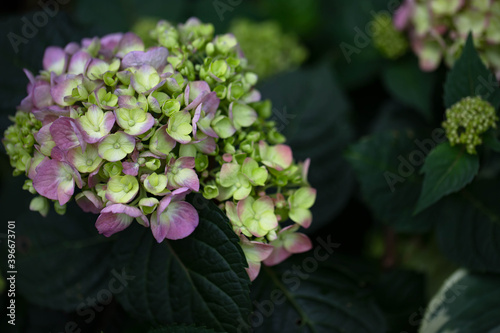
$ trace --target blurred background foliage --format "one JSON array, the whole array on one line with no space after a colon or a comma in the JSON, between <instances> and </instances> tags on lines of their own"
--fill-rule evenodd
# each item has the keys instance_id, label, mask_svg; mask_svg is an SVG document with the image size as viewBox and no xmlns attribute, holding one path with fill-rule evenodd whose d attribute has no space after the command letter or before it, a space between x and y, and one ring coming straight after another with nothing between
<instances>
[{"instance_id":1,"label":"blurred background foliage","mask_svg":"<svg viewBox=\"0 0 500 333\"><path fill-rule=\"evenodd\" d=\"M248 53L264 62L258 69L261 77L259 88L264 97L273 100L273 116L293 149L296 159L312 158L309 181L318 189L318 198L313 210L314 222L307 232L314 241L317 236L331 235L333 241L341 244L336 252L343 266L358 276L348 283L356 285L362 281L364 297L372 299L384 319L373 318L374 327L366 332L416 332L427 303L446 277L455 269L455 265L441 254L432 231L436 219L424 216L414 220L407 202L418 198L421 177L416 171L403 185L404 195L391 193L383 177L384 168L397 167L398 155L411 152L414 138L426 138L433 129L439 126L443 116L442 89L446 70L442 68L433 73L421 73L414 55L407 54L397 61L389 61L379 54L369 40L347 57L341 43L353 44L378 10L391 11L388 0L333 1L329 0L149 0L71 0L60 7L56 14L15 52L8 38L9 31L20 35L26 20L32 22L34 14L42 10L38 0L4 2L0 22L0 129L2 133L10 124L9 118L26 93L27 80L22 68L36 72L41 68L44 49L50 45L63 45L82 38L133 29L140 34L158 18L180 23L193 16L214 25L217 35L231 30L248 44ZM72 253L52 246L50 227L55 223L65 223L64 238L77 241L83 232L90 238L96 233L93 229L94 216L81 213L77 207L69 206L67 215L60 217L52 213L45 219L27 209L32 195L22 189L23 177L14 178L3 146L0 158L0 201L3 221L16 220L19 234L18 252L21 256L18 262L18 324L14 330L1 319L0 332L65 332L64 324L73 320L86 332L145 332L149 326L131 319L115 300L96 313L96 319L88 325L78 313L55 310L25 298L26 292L40 299L48 298L53 291L39 289L36 282L55 278L59 292L73 287L90 292L100 289L99 284L86 280L75 286L75 281L57 280L60 271L70 270L75 277L85 274L85 264L104 265L107 243L100 238L93 245L83 244ZM366 166L357 157L371 157L383 164L371 174L362 173ZM360 189L351 165L365 177L370 177L368 189ZM257 295L266 277L264 273L254 286L253 294ZM41 268L36 251L45 251L45 269ZM7 297L4 291L0 299L0 306L5 309ZM346 152L348 147L367 135L372 137L353 146ZM65 299L54 299L60 308ZM383 154L385 160L376 159ZM24 251L30 255L22 257Z\"/></svg>"}]
</instances>

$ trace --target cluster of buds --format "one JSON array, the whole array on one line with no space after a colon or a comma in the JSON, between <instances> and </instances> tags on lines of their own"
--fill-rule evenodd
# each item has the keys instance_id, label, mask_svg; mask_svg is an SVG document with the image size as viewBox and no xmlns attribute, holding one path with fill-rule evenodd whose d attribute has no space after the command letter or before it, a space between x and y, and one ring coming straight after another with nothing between
<instances>
[{"instance_id":1,"label":"cluster of buds","mask_svg":"<svg viewBox=\"0 0 500 333\"><path fill-rule=\"evenodd\" d=\"M291 148L283 144L284 138L267 118L271 116L271 106L254 87L257 82L257 75L247 70L247 62L234 36L229 34L213 36L214 27L190 18L186 23L176 26L161 20L150 34L158 45L146 48L142 39L132 33L118 33L68 44L65 48L47 47L43 60L43 70L36 77L26 70L29 80L28 95L21 103L13 125L6 131L4 141L16 174L24 173L29 177L25 188L41 196L34 198L29 208L47 214L49 201L54 201L57 213L64 213L66 203L73 198L84 211L99 214L95 225L100 233L109 236L126 228L135 220L144 227L149 227L157 241L182 239L190 235L199 223L198 211L184 199L189 192L201 192L205 198L213 200L225 211L241 243L249 263L248 273L252 279L256 277L262 261L270 265L281 262L291 254L310 250L311 243L307 236L296 232L299 226L307 228L312 220L310 209L315 199L315 191L307 183L308 160L300 165L293 161Z\"/></svg>"},{"instance_id":2,"label":"cluster of buds","mask_svg":"<svg viewBox=\"0 0 500 333\"><path fill-rule=\"evenodd\" d=\"M466 149L469 154L476 154L476 146L481 145L482 141L481 135L491 128L496 128L496 123L498 120L494 107L488 102L483 100L479 97L466 97L455 104L446 110L446 119L443 123L443 127L446 131L446 134L452 146L458 144L465 145Z\"/></svg>"},{"instance_id":3,"label":"cluster of buds","mask_svg":"<svg viewBox=\"0 0 500 333\"><path fill-rule=\"evenodd\" d=\"M417 54L420 60L420 67L426 71L431 71L438 67L443 57L447 65L451 67L460 54L469 33L472 32L475 44L483 61L493 70L500 79L500 59L498 55L500 48L500 2L491 0L405 0L393 17L396 28L408 31L413 51Z\"/></svg>"},{"instance_id":4,"label":"cluster of buds","mask_svg":"<svg viewBox=\"0 0 500 333\"><path fill-rule=\"evenodd\" d=\"M299 42L296 36L290 33L284 33L277 22L270 21L262 22L254 22L244 19L239 19L232 22L230 30L237 38L242 50L247 57L249 62L249 67L261 78L268 77L278 73L298 67L307 57L307 51Z\"/></svg>"},{"instance_id":5,"label":"cluster of buds","mask_svg":"<svg viewBox=\"0 0 500 333\"><path fill-rule=\"evenodd\" d=\"M34 135L38 132L42 125L40 121L36 119L32 113L27 113L19 110L14 117L9 117L14 124L7 129L5 133L4 145L10 158L10 163L14 170L13 174L17 176L25 173L30 163L33 153L35 141Z\"/></svg>"},{"instance_id":6,"label":"cluster of buds","mask_svg":"<svg viewBox=\"0 0 500 333\"><path fill-rule=\"evenodd\" d=\"M405 54L408 48L408 43L403 33L395 28L391 16L387 14L382 13L374 16L373 22L373 44L378 51L385 57L389 59L396 59Z\"/></svg>"}]
</instances>

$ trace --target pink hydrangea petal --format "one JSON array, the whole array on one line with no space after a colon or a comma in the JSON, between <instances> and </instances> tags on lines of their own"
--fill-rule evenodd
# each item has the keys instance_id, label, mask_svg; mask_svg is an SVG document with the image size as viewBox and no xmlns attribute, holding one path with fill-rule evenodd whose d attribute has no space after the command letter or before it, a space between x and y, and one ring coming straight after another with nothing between
<instances>
[{"instance_id":1,"label":"pink hydrangea petal","mask_svg":"<svg viewBox=\"0 0 500 333\"><path fill-rule=\"evenodd\" d=\"M404 30L407 26L409 22L412 15L412 13L414 9L414 4L415 0L405 0L395 12L394 15L393 20L395 28L399 30Z\"/></svg>"},{"instance_id":2,"label":"pink hydrangea petal","mask_svg":"<svg viewBox=\"0 0 500 333\"><path fill-rule=\"evenodd\" d=\"M138 163L132 162L124 162L122 163L123 169L123 173L127 175L136 176L138 175L139 165Z\"/></svg>"},{"instance_id":3,"label":"pink hydrangea petal","mask_svg":"<svg viewBox=\"0 0 500 333\"><path fill-rule=\"evenodd\" d=\"M251 197L248 197L244 199L237 202L237 211L238 217L242 220L243 220L248 216L252 216L253 214L253 210L252 205L253 201Z\"/></svg>"},{"instance_id":4,"label":"pink hydrangea petal","mask_svg":"<svg viewBox=\"0 0 500 333\"><path fill-rule=\"evenodd\" d=\"M83 79L82 75L67 74L57 78L55 83L51 89L51 94L54 101L61 106L66 106L70 104L65 101L65 97L72 95L72 90L83 83Z\"/></svg>"},{"instance_id":5,"label":"pink hydrangea petal","mask_svg":"<svg viewBox=\"0 0 500 333\"><path fill-rule=\"evenodd\" d=\"M118 105L120 108L133 109L141 106L138 103L136 98L132 96L128 95L122 95L118 96ZM135 104L134 102L135 100Z\"/></svg>"},{"instance_id":6,"label":"pink hydrangea petal","mask_svg":"<svg viewBox=\"0 0 500 333\"><path fill-rule=\"evenodd\" d=\"M101 214L98 218L95 225L99 232L105 236L108 237L115 233L123 230L127 228L132 222L134 218L138 218L141 220L141 224L145 226L149 226L149 222L142 212L137 208L122 204L114 204L109 206L108 206L101 210Z\"/></svg>"},{"instance_id":7,"label":"pink hydrangea petal","mask_svg":"<svg viewBox=\"0 0 500 333\"><path fill-rule=\"evenodd\" d=\"M240 235L240 239L242 243L243 248L248 261L259 262L264 260L269 257L269 256L273 250L273 246L271 245L256 241L249 241L246 236Z\"/></svg>"},{"instance_id":8,"label":"pink hydrangea petal","mask_svg":"<svg viewBox=\"0 0 500 333\"><path fill-rule=\"evenodd\" d=\"M27 112L31 112L33 105L32 97L34 84L36 83L35 79L32 73L28 70L24 68L23 70L25 74L28 78L29 79L29 83L27 85L27 95L21 102L17 109L20 110Z\"/></svg>"},{"instance_id":9,"label":"pink hydrangea petal","mask_svg":"<svg viewBox=\"0 0 500 333\"><path fill-rule=\"evenodd\" d=\"M80 175L69 164L53 160L44 160L36 169L36 175L33 181L33 186L38 193L52 200L58 200L61 205L63 205L68 202L72 195L74 190L74 185L75 179ZM81 186L81 177L79 180L79 186Z\"/></svg>"},{"instance_id":10,"label":"pink hydrangea petal","mask_svg":"<svg viewBox=\"0 0 500 333\"><path fill-rule=\"evenodd\" d=\"M43 60L43 66L44 70L56 73L58 75L62 74L66 68L67 56L63 49L59 47L51 46L45 49Z\"/></svg>"},{"instance_id":11,"label":"pink hydrangea petal","mask_svg":"<svg viewBox=\"0 0 500 333\"><path fill-rule=\"evenodd\" d=\"M101 213L96 221L95 225L99 233L104 235L104 236L108 237L112 235L129 227L133 220L133 218L125 214L103 213Z\"/></svg>"},{"instance_id":12,"label":"pink hydrangea petal","mask_svg":"<svg viewBox=\"0 0 500 333\"><path fill-rule=\"evenodd\" d=\"M51 156L50 157L54 160L62 162L67 162L66 154L63 150L56 146L56 147L53 148L51 152Z\"/></svg>"},{"instance_id":13,"label":"pink hydrangea petal","mask_svg":"<svg viewBox=\"0 0 500 333\"><path fill-rule=\"evenodd\" d=\"M261 266L261 262L248 262L248 268L245 268L246 271L249 276L250 280L250 281L254 281L257 277L259 275Z\"/></svg>"},{"instance_id":14,"label":"pink hydrangea petal","mask_svg":"<svg viewBox=\"0 0 500 333\"><path fill-rule=\"evenodd\" d=\"M112 51L117 47L121 40L123 36L123 33L114 33L103 36L100 41L101 46L101 50Z\"/></svg>"},{"instance_id":15,"label":"pink hydrangea petal","mask_svg":"<svg viewBox=\"0 0 500 333\"><path fill-rule=\"evenodd\" d=\"M202 110L205 114L206 115L211 114L215 114L218 108L220 103L220 100L217 96L216 92L211 92L206 95L203 98L201 102L202 104Z\"/></svg>"},{"instance_id":16,"label":"pink hydrangea petal","mask_svg":"<svg viewBox=\"0 0 500 333\"><path fill-rule=\"evenodd\" d=\"M198 121L197 126L200 131L209 136L214 138L218 138L219 137L212 127L211 122L214 118L214 114L208 114L210 115L204 117Z\"/></svg>"},{"instance_id":17,"label":"pink hydrangea petal","mask_svg":"<svg viewBox=\"0 0 500 333\"><path fill-rule=\"evenodd\" d=\"M30 83L33 84L35 83L35 78L33 74L28 69L24 68L23 67L23 71L29 80Z\"/></svg>"},{"instance_id":18,"label":"pink hydrangea petal","mask_svg":"<svg viewBox=\"0 0 500 333\"><path fill-rule=\"evenodd\" d=\"M184 168L186 169L181 169L175 177L175 188L182 187L186 187L194 191L199 191L200 184L199 183L199 179L197 173L192 169Z\"/></svg>"},{"instance_id":19,"label":"pink hydrangea petal","mask_svg":"<svg viewBox=\"0 0 500 333\"><path fill-rule=\"evenodd\" d=\"M245 95L242 99L242 101L246 103L250 103L257 102L261 100L261 94L258 90L254 89L252 89L249 94Z\"/></svg>"},{"instance_id":20,"label":"pink hydrangea petal","mask_svg":"<svg viewBox=\"0 0 500 333\"><path fill-rule=\"evenodd\" d=\"M175 161L175 165L179 168L191 168L191 169L195 167L195 158L193 157L181 157Z\"/></svg>"},{"instance_id":21,"label":"pink hydrangea petal","mask_svg":"<svg viewBox=\"0 0 500 333\"><path fill-rule=\"evenodd\" d=\"M53 122L60 117L69 117L70 115L70 111L68 108L64 108L57 105L50 105L52 106L45 107L41 109L33 109L32 112L34 114L35 118L41 121L43 125L45 125Z\"/></svg>"},{"instance_id":22,"label":"pink hydrangea petal","mask_svg":"<svg viewBox=\"0 0 500 333\"><path fill-rule=\"evenodd\" d=\"M83 74L86 70L89 63L90 63L91 57L89 53L83 50L81 50L72 56L69 65L68 70L68 74L76 74L74 75Z\"/></svg>"},{"instance_id":23,"label":"pink hydrangea petal","mask_svg":"<svg viewBox=\"0 0 500 333\"><path fill-rule=\"evenodd\" d=\"M150 148L152 152L159 156L164 157L176 146L177 142L168 134L166 130L169 125L165 125L160 127L155 134L150 143ZM162 151L158 150L162 148Z\"/></svg>"},{"instance_id":24,"label":"pink hydrangea petal","mask_svg":"<svg viewBox=\"0 0 500 333\"><path fill-rule=\"evenodd\" d=\"M80 46L78 43L74 42L71 42L67 44L64 49L64 52L69 55L73 55L79 51L80 50Z\"/></svg>"},{"instance_id":25,"label":"pink hydrangea petal","mask_svg":"<svg viewBox=\"0 0 500 333\"><path fill-rule=\"evenodd\" d=\"M200 118L201 114L201 105L197 105L199 106L195 109L195 112L193 116L192 123L192 129L193 137L197 138L196 137L197 129L197 123Z\"/></svg>"},{"instance_id":26,"label":"pink hydrangea petal","mask_svg":"<svg viewBox=\"0 0 500 333\"><path fill-rule=\"evenodd\" d=\"M119 42L117 46L117 51L116 55L119 57L123 57L124 56L128 53L134 51L143 51L144 49L144 44L141 38L136 35L136 34L130 32L126 32L122 37Z\"/></svg>"},{"instance_id":27,"label":"pink hydrangea petal","mask_svg":"<svg viewBox=\"0 0 500 333\"><path fill-rule=\"evenodd\" d=\"M266 266L271 266L276 265L282 262L292 255L291 254L291 253L287 251L282 246L278 246L273 249L273 250L269 257L263 261Z\"/></svg>"},{"instance_id":28,"label":"pink hydrangea petal","mask_svg":"<svg viewBox=\"0 0 500 333\"><path fill-rule=\"evenodd\" d=\"M45 156L38 151L39 147L35 146L36 149L34 153L34 156L31 161L30 166L28 170L28 176L32 181L36 175L36 169L40 163L41 164L44 160L49 160L49 158Z\"/></svg>"},{"instance_id":29,"label":"pink hydrangea petal","mask_svg":"<svg viewBox=\"0 0 500 333\"><path fill-rule=\"evenodd\" d=\"M311 225L312 221L312 214L309 209L299 208L294 208L290 210L289 215L290 219L292 220L303 227L303 228L307 228Z\"/></svg>"},{"instance_id":30,"label":"pink hydrangea petal","mask_svg":"<svg viewBox=\"0 0 500 333\"><path fill-rule=\"evenodd\" d=\"M264 141L260 141L259 146L260 152L263 159L262 163L279 171L288 168L291 164L293 160L293 156L291 148L288 146L283 144L279 144L274 146L268 146Z\"/></svg>"},{"instance_id":31,"label":"pink hydrangea petal","mask_svg":"<svg viewBox=\"0 0 500 333\"><path fill-rule=\"evenodd\" d=\"M104 122L103 120L104 136L99 132L87 132L83 126L77 121L76 124L82 135L84 140L88 143L97 143L110 132L114 125L115 121L115 116L113 112L109 111L104 112ZM99 108L95 105L90 105L88 112L92 112Z\"/></svg>"},{"instance_id":32,"label":"pink hydrangea petal","mask_svg":"<svg viewBox=\"0 0 500 333\"><path fill-rule=\"evenodd\" d=\"M167 63L168 51L165 47L154 47L145 52L143 51L134 51L130 52L124 56L121 65L123 69L130 67L138 67L142 65L149 65L153 67L158 70L162 69Z\"/></svg>"},{"instance_id":33,"label":"pink hydrangea petal","mask_svg":"<svg viewBox=\"0 0 500 333\"><path fill-rule=\"evenodd\" d=\"M91 191L83 191L80 196L76 199L76 202L79 206L84 212L90 212L94 214L98 214L103 208L103 204L99 197L94 193Z\"/></svg>"},{"instance_id":34,"label":"pink hydrangea petal","mask_svg":"<svg viewBox=\"0 0 500 333\"><path fill-rule=\"evenodd\" d=\"M184 201L176 201L169 204L166 210L161 213L158 211L156 219L152 221L151 227L153 235L159 244L166 238L174 240L185 238L191 234L199 224L199 218L198 213L192 205Z\"/></svg>"},{"instance_id":35,"label":"pink hydrangea petal","mask_svg":"<svg viewBox=\"0 0 500 333\"><path fill-rule=\"evenodd\" d=\"M41 147L42 152L44 147L45 146L49 146L51 141L53 141L53 139L50 132L50 128L52 124L52 123L45 125L36 133L35 133L34 137L37 142ZM49 154L46 155L50 155L50 152Z\"/></svg>"},{"instance_id":36,"label":"pink hydrangea petal","mask_svg":"<svg viewBox=\"0 0 500 333\"><path fill-rule=\"evenodd\" d=\"M312 245L311 241L308 236L302 233L298 233L294 232L295 233L290 233L284 237L283 244L285 249L289 252L293 254L299 253L306 252L312 249Z\"/></svg>"},{"instance_id":37,"label":"pink hydrangea petal","mask_svg":"<svg viewBox=\"0 0 500 333\"><path fill-rule=\"evenodd\" d=\"M217 146L214 138L210 137L208 137L203 140L199 142L193 143L198 150L205 154L211 154L215 152Z\"/></svg>"},{"instance_id":38,"label":"pink hydrangea petal","mask_svg":"<svg viewBox=\"0 0 500 333\"><path fill-rule=\"evenodd\" d=\"M91 173L89 174L88 181L88 187L91 188L95 187L99 182L100 179L99 178L98 171L99 173L100 168L104 162L102 162L98 167L98 168Z\"/></svg>"},{"instance_id":39,"label":"pink hydrangea petal","mask_svg":"<svg viewBox=\"0 0 500 333\"><path fill-rule=\"evenodd\" d=\"M56 144L60 148L64 150L68 150L75 147L80 146L83 152L86 148L86 142L84 139L82 134L76 124L74 119L66 117L61 117L52 123L50 127L50 133Z\"/></svg>"},{"instance_id":40,"label":"pink hydrangea petal","mask_svg":"<svg viewBox=\"0 0 500 333\"><path fill-rule=\"evenodd\" d=\"M311 160L312 159L308 158L301 164L302 169L301 173L302 179L304 182L307 182L308 176Z\"/></svg>"},{"instance_id":41,"label":"pink hydrangea petal","mask_svg":"<svg viewBox=\"0 0 500 333\"><path fill-rule=\"evenodd\" d=\"M210 93L210 87L207 82L203 81L194 81L190 82L185 91L185 96L186 110L190 110L196 108L200 104L202 100L206 95Z\"/></svg>"},{"instance_id":42,"label":"pink hydrangea petal","mask_svg":"<svg viewBox=\"0 0 500 333\"><path fill-rule=\"evenodd\" d=\"M51 88L49 82L45 81L38 81L34 84L33 91L32 99L33 105L34 107L39 109L47 107L53 104L53 102L51 94Z\"/></svg>"}]
</instances>

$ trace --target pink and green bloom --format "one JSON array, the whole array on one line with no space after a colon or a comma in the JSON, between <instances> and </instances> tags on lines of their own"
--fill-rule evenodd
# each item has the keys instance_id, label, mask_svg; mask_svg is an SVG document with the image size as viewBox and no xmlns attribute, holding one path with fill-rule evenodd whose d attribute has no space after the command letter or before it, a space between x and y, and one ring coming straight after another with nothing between
<instances>
[{"instance_id":1,"label":"pink and green bloom","mask_svg":"<svg viewBox=\"0 0 500 333\"><path fill-rule=\"evenodd\" d=\"M119 161L126 157L128 154L132 153L135 147L135 138L123 132L118 132L109 135L101 141L99 143L98 148L99 156L108 161L112 162Z\"/></svg>"},{"instance_id":2,"label":"pink and green bloom","mask_svg":"<svg viewBox=\"0 0 500 333\"><path fill-rule=\"evenodd\" d=\"M136 177L128 175L121 176L114 176L110 178L107 184L106 197L109 200L114 203L127 203L131 201L137 194L139 190L139 184Z\"/></svg>"},{"instance_id":3,"label":"pink and green bloom","mask_svg":"<svg viewBox=\"0 0 500 333\"><path fill-rule=\"evenodd\" d=\"M305 244L304 236L284 227L288 220L307 228L312 220L310 210L316 194L305 179L309 162L298 164L293 160L291 148L283 143L285 138L279 133L273 121L267 120L271 115L271 102L262 100L256 86L258 78L251 70L233 34L214 36L214 27L194 18L177 27L161 20L149 35L156 41L151 46L133 33L115 34L83 40L64 47L48 47L43 58L43 70L36 76L25 70L29 80L26 97L22 100L13 120L13 125L6 130L3 141L15 175L25 174L28 178L23 187L36 196L29 208L46 216L51 204L59 215L66 211L66 204L73 198L83 211L98 214L95 225L99 233L109 237L130 226L134 220L149 229L157 242L187 238L194 232L200 222L198 212L186 197L193 192L198 192L207 199L215 201L228 217L232 228L239 237L249 265L247 271L252 280L257 276L261 264L279 250L279 257L284 259L283 248L290 253L298 252L294 236Z\"/></svg>"},{"instance_id":4,"label":"pink and green bloom","mask_svg":"<svg viewBox=\"0 0 500 333\"><path fill-rule=\"evenodd\" d=\"M476 47L483 61L495 72L496 76L500 79L500 59L497 54L500 46L500 3L496 1L485 0L477 1L451 0L405 0L394 14L394 26L398 29L407 33L413 50L419 59L421 69L425 71L434 71L443 60L450 68L458 58L470 31L473 35Z\"/></svg>"}]
</instances>

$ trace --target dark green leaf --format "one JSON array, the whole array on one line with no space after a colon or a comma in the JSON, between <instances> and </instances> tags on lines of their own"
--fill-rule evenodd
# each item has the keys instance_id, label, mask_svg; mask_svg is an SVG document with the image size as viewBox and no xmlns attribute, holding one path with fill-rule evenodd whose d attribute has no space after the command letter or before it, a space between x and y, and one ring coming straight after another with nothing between
<instances>
[{"instance_id":1,"label":"dark green leaf","mask_svg":"<svg viewBox=\"0 0 500 333\"><path fill-rule=\"evenodd\" d=\"M440 144L428 154L420 173L425 173L425 177L421 194L419 198L415 212L418 213L439 201L442 197L455 192L461 189L471 182L477 174L479 169L479 157L476 155L468 154L463 147L456 146L452 146L447 142Z\"/></svg>"},{"instance_id":2,"label":"dark green leaf","mask_svg":"<svg viewBox=\"0 0 500 333\"><path fill-rule=\"evenodd\" d=\"M444 102L447 109L457 102L466 97L471 96L479 96L488 101L497 109L500 107L500 91L498 83L493 73L488 70L480 58L474 46L472 35L470 34L460 57L453 66L452 70L448 73L444 89Z\"/></svg>"},{"instance_id":3,"label":"dark green leaf","mask_svg":"<svg viewBox=\"0 0 500 333\"><path fill-rule=\"evenodd\" d=\"M418 175L417 168L423 163L425 156L443 138L435 134L423 139L417 138L410 132L394 132L381 132L365 138L350 147L345 155L354 169L361 187L363 197L377 219L401 232L424 232L430 230L433 223L429 218L433 213L427 212L415 217L413 213L418 197L421 186L422 177Z\"/></svg>"},{"instance_id":4,"label":"dark green leaf","mask_svg":"<svg viewBox=\"0 0 500 333\"><path fill-rule=\"evenodd\" d=\"M496 152L500 152L500 141L497 137L496 131L492 130L490 130L486 133L485 133L483 137L484 145Z\"/></svg>"},{"instance_id":5,"label":"dark green leaf","mask_svg":"<svg viewBox=\"0 0 500 333\"><path fill-rule=\"evenodd\" d=\"M383 80L386 87L392 95L405 104L419 111L422 116L427 120L432 120L432 95L434 91L434 75L421 71L418 66L418 63L412 58L406 61L395 62L386 68L383 73Z\"/></svg>"},{"instance_id":6,"label":"dark green leaf","mask_svg":"<svg viewBox=\"0 0 500 333\"><path fill-rule=\"evenodd\" d=\"M429 305L420 329L421 333L443 333L447 332L466 333L488 332L493 333L500 331L500 318L499 314L500 302L500 276L496 275L473 274L461 268L453 274L444 284L441 289L434 297Z\"/></svg>"},{"instance_id":7,"label":"dark green leaf","mask_svg":"<svg viewBox=\"0 0 500 333\"><path fill-rule=\"evenodd\" d=\"M15 218L15 225L17 252L15 269L18 273L16 278L16 282L19 292L33 303L53 309L68 311L74 311L78 308L83 308L90 305L85 300L89 297L96 298L100 290L108 290L109 276L111 272L109 256L112 246L112 239L99 235L94 227L95 215L82 213L79 207L70 204L66 216L60 216L52 212L45 218L26 210ZM30 200L23 200L28 206Z\"/></svg>"},{"instance_id":8,"label":"dark green leaf","mask_svg":"<svg viewBox=\"0 0 500 333\"><path fill-rule=\"evenodd\" d=\"M454 262L472 270L500 272L500 208L497 195L499 184L497 180L477 180L465 189L458 193L447 197L438 205L440 213L433 217L437 223L436 233L439 245L444 254Z\"/></svg>"},{"instance_id":9,"label":"dark green leaf","mask_svg":"<svg viewBox=\"0 0 500 333\"><path fill-rule=\"evenodd\" d=\"M376 286L375 293L375 297L377 302L380 306L386 318L389 328L389 333L399 333L403 330L412 330L408 318L420 308L425 306L426 302L425 297L425 275L417 272L401 269L391 269L382 272L379 280Z\"/></svg>"},{"instance_id":10,"label":"dark green leaf","mask_svg":"<svg viewBox=\"0 0 500 333\"><path fill-rule=\"evenodd\" d=\"M215 331L214 330L200 327L192 326L167 326L169 327L164 327L156 329L150 330L149 333L215 333Z\"/></svg>"},{"instance_id":11,"label":"dark green leaf","mask_svg":"<svg viewBox=\"0 0 500 333\"><path fill-rule=\"evenodd\" d=\"M140 319L146 320L165 325L177 323L201 325L229 332L236 332L242 318L246 318L251 308L249 293L249 279L245 270L246 262L244 255L238 243L238 238L230 226L227 218L215 205L199 196L192 196L192 202L200 213L200 224L190 236L182 240L172 241L166 240L159 244L154 239L149 228L144 228L136 225L122 232L113 250L114 264L118 267L122 267L136 277L124 292L116 296L127 311Z\"/></svg>"},{"instance_id":12,"label":"dark green leaf","mask_svg":"<svg viewBox=\"0 0 500 333\"><path fill-rule=\"evenodd\" d=\"M355 332L359 333L368 332L385 332L386 328L384 319L381 312L373 300L365 282L359 278L344 265L331 261L321 261L320 257L326 255L315 256L311 253L297 256L275 267L264 267L252 286L252 293L254 300L255 312L249 319L255 332L282 332L293 333L297 332L310 333Z\"/></svg>"},{"instance_id":13,"label":"dark green leaf","mask_svg":"<svg viewBox=\"0 0 500 333\"><path fill-rule=\"evenodd\" d=\"M346 203L350 195L353 183L351 171L348 164L342 157L342 152L352 140L353 132L348 116L349 107L345 97L335 82L331 74L331 70L328 65L324 64L315 68L289 73L272 78L264 83L260 88L264 98L269 98L273 103L273 115L271 119L275 121L278 127L287 138L287 142L292 147L295 159L300 161L311 157L311 166L309 170L309 180L312 186L318 190L317 200L312 209L314 221L308 231L313 232L330 222L340 211Z\"/></svg>"}]
</instances>

